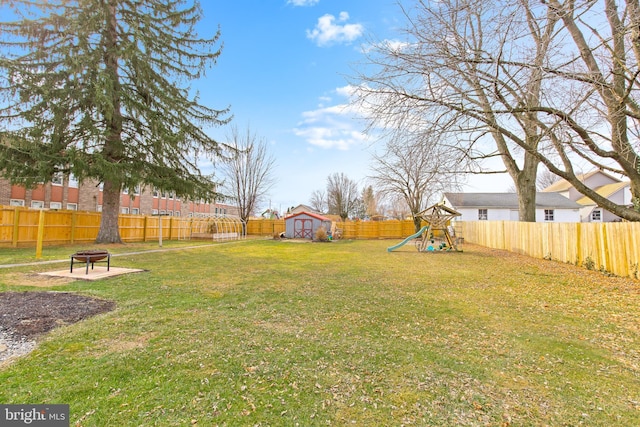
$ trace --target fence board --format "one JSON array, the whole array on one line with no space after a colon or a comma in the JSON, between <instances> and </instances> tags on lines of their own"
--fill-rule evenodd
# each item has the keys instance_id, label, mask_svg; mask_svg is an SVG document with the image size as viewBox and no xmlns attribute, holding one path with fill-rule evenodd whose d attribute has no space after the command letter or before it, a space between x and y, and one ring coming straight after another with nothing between
<instances>
[{"instance_id":1,"label":"fence board","mask_svg":"<svg viewBox=\"0 0 640 427\"><path fill-rule=\"evenodd\" d=\"M498 249L503 249L538 258L544 258L579 265L625 277L639 278L638 267L640 263L640 223L634 222L608 223L528 223L512 221L475 221L462 223L466 242Z\"/></svg>"}]
</instances>

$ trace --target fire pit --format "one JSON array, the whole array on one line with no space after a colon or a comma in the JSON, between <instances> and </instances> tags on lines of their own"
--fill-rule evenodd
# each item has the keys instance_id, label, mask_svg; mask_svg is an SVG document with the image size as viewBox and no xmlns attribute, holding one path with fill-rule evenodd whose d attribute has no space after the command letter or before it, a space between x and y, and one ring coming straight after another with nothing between
<instances>
[{"instance_id":1,"label":"fire pit","mask_svg":"<svg viewBox=\"0 0 640 427\"><path fill-rule=\"evenodd\" d=\"M94 263L99 262L107 262L107 272L110 268L110 253L105 250L87 250L85 251L79 251L71 255L71 261L70 272L73 273L74 261L78 262L82 262L86 264L86 274L88 274L89 268L90 264L92 271L94 267Z\"/></svg>"}]
</instances>

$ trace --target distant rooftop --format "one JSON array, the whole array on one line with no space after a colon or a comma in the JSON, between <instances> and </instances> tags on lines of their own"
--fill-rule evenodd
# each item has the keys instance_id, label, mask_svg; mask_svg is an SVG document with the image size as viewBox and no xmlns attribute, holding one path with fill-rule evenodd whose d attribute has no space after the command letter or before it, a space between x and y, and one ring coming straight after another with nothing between
<instances>
[{"instance_id":1,"label":"distant rooftop","mask_svg":"<svg viewBox=\"0 0 640 427\"><path fill-rule=\"evenodd\" d=\"M444 195L455 208L493 208L518 209L518 197L516 193L444 193ZM570 200L558 193L536 192L536 208L550 208L579 209L581 206L575 202Z\"/></svg>"}]
</instances>

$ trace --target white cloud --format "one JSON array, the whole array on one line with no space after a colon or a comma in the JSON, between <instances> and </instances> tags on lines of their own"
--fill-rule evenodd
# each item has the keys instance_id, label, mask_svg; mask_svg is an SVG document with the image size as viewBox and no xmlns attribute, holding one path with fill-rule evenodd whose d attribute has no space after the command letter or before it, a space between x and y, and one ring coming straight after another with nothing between
<instances>
[{"instance_id":1,"label":"white cloud","mask_svg":"<svg viewBox=\"0 0 640 427\"><path fill-rule=\"evenodd\" d=\"M291 4L294 6L312 6L318 3L320 1L318 0L288 0L286 4Z\"/></svg>"},{"instance_id":2,"label":"white cloud","mask_svg":"<svg viewBox=\"0 0 640 427\"><path fill-rule=\"evenodd\" d=\"M378 43L372 44L363 44L361 47L361 51L364 53L368 53L374 51L380 51L398 53L398 54L404 52L407 48L412 47L410 43L398 40L386 39Z\"/></svg>"},{"instance_id":3,"label":"white cloud","mask_svg":"<svg viewBox=\"0 0 640 427\"><path fill-rule=\"evenodd\" d=\"M312 30L307 30L307 37L313 41L319 46L328 46L337 43L349 43L360 37L363 33L364 29L363 25L359 24L348 24L344 23L349 19L349 13L342 11L339 15L338 20L334 15L326 14L319 18L315 28Z\"/></svg>"},{"instance_id":4,"label":"white cloud","mask_svg":"<svg viewBox=\"0 0 640 427\"><path fill-rule=\"evenodd\" d=\"M358 112L352 105L344 103L319 108L302 113L302 120L293 131L295 135L304 139L312 146L327 149L336 149L344 151L367 142L369 138L362 132L363 124L358 120L360 116ZM348 97L353 91L351 85L335 89L337 95Z\"/></svg>"}]
</instances>

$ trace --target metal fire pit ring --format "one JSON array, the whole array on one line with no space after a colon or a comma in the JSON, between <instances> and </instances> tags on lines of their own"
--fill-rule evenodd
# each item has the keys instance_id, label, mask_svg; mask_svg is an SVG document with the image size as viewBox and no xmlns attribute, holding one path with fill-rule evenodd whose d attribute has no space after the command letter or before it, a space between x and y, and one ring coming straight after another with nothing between
<instances>
[{"instance_id":1,"label":"metal fire pit ring","mask_svg":"<svg viewBox=\"0 0 640 427\"><path fill-rule=\"evenodd\" d=\"M88 274L90 264L92 271L94 267L94 263L99 262L107 262L107 272L110 268L110 258L111 254L105 250L88 250L84 251L79 251L75 253L70 256L71 260L70 268L70 272L73 273L74 261L78 262L82 262L86 264L86 270L85 274Z\"/></svg>"}]
</instances>

